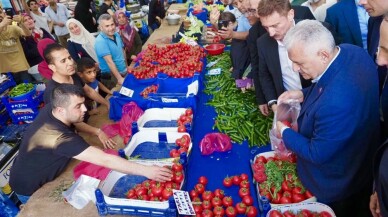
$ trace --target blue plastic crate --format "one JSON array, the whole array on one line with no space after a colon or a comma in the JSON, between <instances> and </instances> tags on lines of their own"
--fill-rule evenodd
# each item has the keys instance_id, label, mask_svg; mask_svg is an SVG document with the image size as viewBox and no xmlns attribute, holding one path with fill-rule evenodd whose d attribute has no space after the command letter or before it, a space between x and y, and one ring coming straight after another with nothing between
<instances>
[{"instance_id":1,"label":"blue plastic crate","mask_svg":"<svg viewBox=\"0 0 388 217\"><path fill-rule=\"evenodd\" d=\"M19 100L15 101L10 98L9 96L5 96L1 98L2 102L6 107L9 113L14 110L17 109L37 109L43 101L44 90L39 92L35 92L37 93L34 95L30 95L23 99L24 100Z\"/></svg>"},{"instance_id":2,"label":"blue plastic crate","mask_svg":"<svg viewBox=\"0 0 388 217\"><path fill-rule=\"evenodd\" d=\"M141 176L129 175L121 173L112 170L102 184L100 188L95 191L96 199L96 205L99 215L103 216L108 215L125 215L136 216L159 217L176 217L178 214L174 199L172 197L167 201L144 201L133 199L126 199L126 193L137 184L142 183L146 178ZM172 161L141 161L149 165L154 165L156 164L160 166L167 165L171 165ZM181 162L186 169L187 161ZM181 190L185 184L185 179L181 185ZM184 177L188 177L186 173Z\"/></svg>"},{"instance_id":3,"label":"blue plastic crate","mask_svg":"<svg viewBox=\"0 0 388 217\"><path fill-rule=\"evenodd\" d=\"M9 117L10 115L13 124L20 124L29 123L33 121L37 116L39 112L38 109L32 109L32 111L31 113L23 114L15 114L11 112L9 112Z\"/></svg>"},{"instance_id":4,"label":"blue plastic crate","mask_svg":"<svg viewBox=\"0 0 388 217\"><path fill-rule=\"evenodd\" d=\"M16 85L16 83L13 78L11 73L7 73L8 80L1 83L0 86L0 94L3 93L3 92L11 87L17 86Z\"/></svg>"}]
</instances>

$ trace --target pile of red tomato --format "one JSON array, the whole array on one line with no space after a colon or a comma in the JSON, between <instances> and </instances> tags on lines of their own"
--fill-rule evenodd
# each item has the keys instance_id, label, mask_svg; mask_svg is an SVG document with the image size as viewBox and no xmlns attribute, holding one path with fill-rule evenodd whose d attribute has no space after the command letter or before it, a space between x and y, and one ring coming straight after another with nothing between
<instances>
[{"instance_id":1,"label":"pile of red tomato","mask_svg":"<svg viewBox=\"0 0 388 217\"><path fill-rule=\"evenodd\" d=\"M187 131L185 125L188 124L192 125L193 112L191 108L187 108L189 109L186 109L185 113L181 115L179 119L177 121L178 128L178 132L185 132Z\"/></svg>"},{"instance_id":2,"label":"pile of red tomato","mask_svg":"<svg viewBox=\"0 0 388 217\"><path fill-rule=\"evenodd\" d=\"M206 190L206 186L208 182L208 180L205 176L201 176L198 181L198 182L194 187L194 189L189 192L193 205L195 212L197 217L204 217L221 216L234 217L238 215L245 215L249 217L257 217L258 212L255 206L253 205L254 201L250 193L250 188L249 179L247 174L243 174L230 177L226 177L223 182L224 187L230 187L233 185L239 186L239 195L242 201L234 204L234 199L230 196L225 196L223 189L217 189L213 191Z\"/></svg>"},{"instance_id":3,"label":"pile of red tomato","mask_svg":"<svg viewBox=\"0 0 388 217\"><path fill-rule=\"evenodd\" d=\"M188 153L188 151L190 144L191 140L189 135L186 134L179 138L175 141L175 143L178 147L178 149L172 149L170 152L170 157L175 158L180 157L180 154L184 153Z\"/></svg>"},{"instance_id":4,"label":"pile of red tomato","mask_svg":"<svg viewBox=\"0 0 388 217\"><path fill-rule=\"evenodd\" d=\"M159 47L154 44L149 44L146 50L141 53L141 59L138 66L134 68L129 69L127 72L133 74L136 78L141 79L153 78L156 77L158 72L162 72L166 74L171 77L177 78L181 78L192 77L195 72L202 72L203 63L201 60L206 56L205 52L203 48L199 46L192 46L182 43L177 43L175 44L170 44L163 47Z\"/></svg>"},{"instance_id":5,"label":"pile of red tomato","mask_svg":"<svg viewBox=\"0 0 388 217\"><path fill-rule=\"evenodd\" d=\"M267 197L271 203L276 204L283 204L298 203L303 201L314 196L310 192L305 189L296 174L296 159L293 155L288 159L279 159L276 155L273 157L268 157L260 156L256 157L255 161L252 165L254 176L254 180L259 183L259 189L260 195ZM273 177L266 177L271 176Z\"/></svg>"},{"instance_id":6,"label":"pile of red tomato","mask_svg":"<svg viewBox=\"0 0 388 217\"><path fill-rule=\"evenodd\" d=\"M171 167L173 175L171 181L163 182L159 182L152 180L144 180L141 184L137 184L131 189L127 192L126 197L129 199L133 199L149 201L165 201L169 199L173 194L173 189L179 190L184 179L184 174L183 165L175 161Z\"/></svg>"},{"instance_id":7,"label":"pile of red tomato","mask_svg":"<svg viewBox=\"0 0 388 217\"><path fill-rule=\"evenodd\" d=\"M295 212L289 211L281 212L277 210L274 210L270 211L269 216L270 217L309 217L332 217L332 216L329 212L325 211L317 212L311 211L307 209L302 209L301 211Z\"/></svg>"},{"instance_id":8,"label":"pile of red tomato","mask_svg":"<svg viewBox=\"0 0 388 217\"><path fill-rule=\"evenodd\" d=\"M147 87L143 89L143 91L139 94L144 98L148 98L148 95L151 93L156 93L158 89L158 85L151 85Z\"/></svg>"}]
</instances>

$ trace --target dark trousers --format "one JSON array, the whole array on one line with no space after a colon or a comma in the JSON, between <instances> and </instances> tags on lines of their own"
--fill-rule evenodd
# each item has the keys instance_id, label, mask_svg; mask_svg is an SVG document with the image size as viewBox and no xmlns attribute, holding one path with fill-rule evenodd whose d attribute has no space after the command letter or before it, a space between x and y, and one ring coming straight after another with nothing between
<instances>
[{"instance_id":1,"label":"dark trousers","mask_svg":"<svg viewBox=\"0 0 388 217\"><path fill-rule=\"evenodd\" d=\"M372 217L369 207L370 195L371 197L373 187L372 180L369 183L357 193L343 200L335 202L328 204L333 210L335 213L337 217Z\"/></svg>"}]
</instances>

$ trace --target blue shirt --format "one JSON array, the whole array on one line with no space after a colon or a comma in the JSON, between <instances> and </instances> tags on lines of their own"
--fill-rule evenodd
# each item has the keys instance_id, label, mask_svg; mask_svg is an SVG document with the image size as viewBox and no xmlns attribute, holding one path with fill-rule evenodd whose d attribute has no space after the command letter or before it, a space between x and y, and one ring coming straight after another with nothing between
<instances>
[{"instance_id":1,"label":"blue shirt","mask_svg":"<svg viewBox=\"0 0 388 217\"><path fill-rule=\"evenodd\" d=\"M362 41L364 50L365 49L367 49L367 43L368 25L369 16L368 14L363 6L359 4L359 0L355 0L355 2L357 9L358 18L360 26Z\"/></svg>"},{"instance_id":2,"label":"blue shirt","mask_svg":"<svg viewBox=\"0 0 388 217\"><path fill-rule=\"evenodd\" d=\"M102 73L110 73L111 71L107 63L103 57L109 55L111 55L112 59L116 66L118 70L118 72L122 72L126 71L126 61L124 57L123 49L124 45L122 40L120 36L117 32L114 33L115 41L109 38L105 33L101 32L100 33L97 37L95 43L95 49L98 60L100 67Z\"/></svg>"},{"instance_id":3,"label":"blue shirt","mask_svg":"<svg viewBox=\"0 0 388 217\"><path fill-rule=\"evenodd\" d=\"M237 32L245 32L250 31L248 30L252 27L251 26L249 23L248 19L243 15L244 16L240 16L237 20L238 25L237 30Z\"/></svg>"}]
</instances>

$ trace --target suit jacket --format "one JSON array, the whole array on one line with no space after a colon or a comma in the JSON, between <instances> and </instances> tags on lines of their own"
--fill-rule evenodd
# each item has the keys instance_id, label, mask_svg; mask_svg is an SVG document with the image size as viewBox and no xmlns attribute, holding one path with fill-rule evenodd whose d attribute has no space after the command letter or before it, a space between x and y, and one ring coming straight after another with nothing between
<instances>
[{"instance_id":1,"label":"suit jacket","mask_svg":"<svg viewBox=\"0 0 388 217\"><path fill-rule=\"evenodd\" d=\"M373 166L375 191L377 192L380 209L381 216L388 216L388 203L387 199L388 191L388 170L387 170L385 165L387 165L388 163L388 140L386 140L376 153L374 158L374 162Z\"/></svg>"},{"instance_id":2,"label":"suit jacket","mask_svg":"<svg viewBox=\"0 0 388 217\"><path fill-rule=\"evenodd\" d=\"M354 0L342 0L327 9L327 13L325 21L331 25L341 38L342 43L348 43L363 47L363 44L361 34L360 25L357 12L357 8Z\"/></svg>"},{"instance_id":3,"label":"suit jacket","mask_svg":"<svg viewBox=\"0 0 388 217\"><path fill-rule=\"evenodd\" d=\"M251 27L249 31L249 34L247 38L247 42L249 49L252 69L248 77L253 78L254 82L256 98L258 105L266 104L267 102L261 87L259 76L259 60L257 42L258 38L267 33L264 27L262 26L260 21L259 21ZM292 6L292 9L294 9L295 19L302 20L307 19L311 19L316 20L308 7L302 6Z\"/></svg>"},{"instance_id":4,"label":"suit jacket","mask_svg":"<svg viewBox=\"0 0 388 217\"><path fill-rule=\"evenodd\" d=\"M283 133L283 140L286 146L298 156L297 167L298 174L304 186L314 194L320 202L330 203L342 200L353 195L365 187L371 180L372 172L372 159L379 142L379 111L378 80L376 68L374 63L363 49L353 45L343 44L340 48L340 53L317 83L303 90L304 99L298 119L298 133L288 128Z\"/></svg>"}]
</instances>

